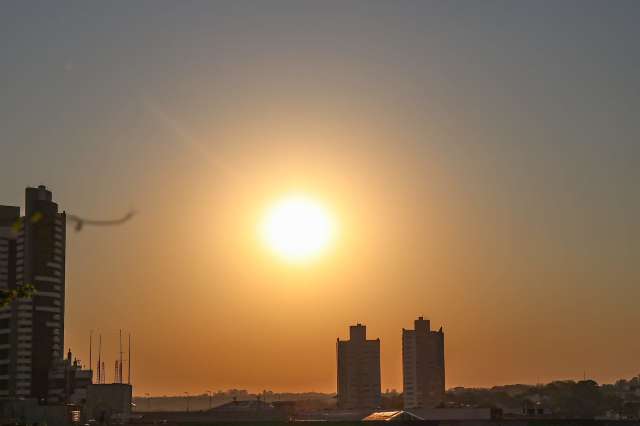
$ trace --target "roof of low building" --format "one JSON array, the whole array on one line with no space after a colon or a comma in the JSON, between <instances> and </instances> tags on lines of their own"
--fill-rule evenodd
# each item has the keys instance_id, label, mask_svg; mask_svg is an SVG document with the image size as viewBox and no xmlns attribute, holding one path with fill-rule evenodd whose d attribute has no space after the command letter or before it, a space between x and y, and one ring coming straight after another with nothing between
<instances>
[{"instance_id":1,"label":"roof of low building","mask_svg":"<svg viewBox=\"0 0 640 426\"><path fill-rule=\"evenodd\" d=\"M402 421L423 420L422 418L408 411L399 410L397 411L387 411L375 412L364 418L363 421Z\"/></svg>"},{"instance_id":2,"label":"roof of low building","mask_svg":"<svg viewBox=\"0 0 640 426\"><path fill-rule=\"evenodd\" d=\"M211 409L210 411L245 411L266 410L273 409L272 405L261 400L253 399L249 400L235 400L218 406Z\"/></svg>"}]
</instances>

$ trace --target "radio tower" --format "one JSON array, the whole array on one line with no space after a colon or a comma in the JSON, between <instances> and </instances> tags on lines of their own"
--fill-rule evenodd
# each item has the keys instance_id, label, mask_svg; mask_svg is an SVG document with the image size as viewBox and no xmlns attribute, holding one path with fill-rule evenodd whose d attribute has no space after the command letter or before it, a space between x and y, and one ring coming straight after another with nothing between
<instances>
[{"instance_id":1,"label":"radio tower","mask_svg":"<svg viewBox=\"0 0 640 426\"><path fill-rule=\"evenodd\" d=\"M119 332L119 353L120 357L119 362L118 379L118 383L123 383L123 369L122 371L123 364L123 360L122 339L122 329L120 329Z\"/></svg>"},{"instance_id":2,"label":"radio tower","mask_svg":"<svg viewBox=\"0 0 640 426\"><path fill-rule=\"evenodd\" d=\"M92 354L92 330L90 330L89 358L89 368L91 371L91 377L90 382L93 383L93 373Z\"/></svg>"},{"instance_id":3,"label":"radio tower","mask_svg":"<svg viewBox=\"0 0 640 426\"><path fill-rule=\"evenodd\" d=\"M99 384L103 382L104 367L104 363L101 360L101 333L99 336L99 348L98 357L97 370L98 382Z\"/></svg>"},{"instance_id":4,"label":"radio tower","mask_svg":"<svg viewBox=\"0 0 640 426\"><path fill-rule=\"evenodd\" d=\"M128 337L128 363L127 361L128 369L128 375L127 382L130 386L131 384L131 335L129 332Z\"/></svg>"}]
</instances>

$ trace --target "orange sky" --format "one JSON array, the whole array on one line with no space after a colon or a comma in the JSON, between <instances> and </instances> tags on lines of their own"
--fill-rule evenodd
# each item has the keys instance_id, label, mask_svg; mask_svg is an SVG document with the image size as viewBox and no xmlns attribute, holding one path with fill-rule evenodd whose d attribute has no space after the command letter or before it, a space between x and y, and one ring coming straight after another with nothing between
<instances>
[{"instance_id":1,"label":"orange sky","mask_svg":"<svg viewBox=\"0 0 640 426\"><path fill-rule=\"evenodd\" d=\"M638 3L619 1L614 9L599 3L565 4L477 2L366 2L332 7L324 3L276 2L267 10L243 2L182 4L178 7L141 1L134 4L12 5L0 16L1 78L8 83L0 103L0 203L22 205L24 186L46 184L63 210L95 219L119 217L133 207L139 214L125 226L68 232L66 344L87 362L89 332L102 333L108 380L112 379L119 328L132 332L134 394L182 394L229 388L335 392L335 339L347 337L349 324L366 323L370 338L381 337L382 388L401 388L401 330L421 314L445 330L446 386L477 386L588 377L607 382L639 373L640 232L638 89ZM331 210L341 226L338 240L317 262L294 266L283 263L260 244L256 230L266 208L292 190L317 198Z\"/></svg>"},{"instance_id":2,"label":"orange sky","mask_svg":"<svg viewBox=\"0 0 640 426\"><path fill-rule=\"evenodd\" d=\"M628 337L628 325L637 317L630 300L603 297L599 283L621 266L614 260L597 264L585 254L558 245L556 235L536 219L522 218L496 206L477 204L486 194L457 193L450 173L428 157L417 170L405 167L392 148L382 154L360 154L345 146L347 142L375 138L352 129L283 128L273 130L265 126L259 134L267 140L281 141L248 161L244 151L225 153L224 168L198 153L199 145L207 146L206 135L183 142L182 158L170 160L162 172L144 169L135 188L139 216L127 225L109 232L91 229L69 236L69 343L85 358L88 329L102 330L108 364L115 358L118 326L134 333L134 376L137 393L168 394L209 389L246 388L250 390L333 391L335 382L335 338L346 338L348 325L361 322L367 325L370 338L381 337L383 388L401 388L401 330L420 314L431 318L434 327L444 326L446 341L447 386L475 386L581 377L583 372L602 381L633 375L637 343ZM332 249L312 264L286 265L261 245L256 229L266 207L291 190L301 190L323 201L339 220L341 232ZM298 148L283 135L316 147L313 153ZM427 170L420 186L407 185L413 174ZM110 202L106 198L96 206L95 215ZM241 133L236 138L250 142L254 135Z\"/></svg>"}]
</instances>

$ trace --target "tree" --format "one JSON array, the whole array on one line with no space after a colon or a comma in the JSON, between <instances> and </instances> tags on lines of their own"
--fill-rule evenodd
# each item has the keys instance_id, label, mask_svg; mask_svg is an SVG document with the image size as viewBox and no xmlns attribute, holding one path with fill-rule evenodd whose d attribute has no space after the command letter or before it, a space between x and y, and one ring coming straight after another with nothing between
<instances>
[{"instance_id":1,"label":"tree","mask_svg":"<svg viewBox=\"0 0 640 426\"><path fill-rule=\"evenodd\" d=\"M0 308L9 305L13 301L19 298L32 298L36 291L32 284L24 284L18 286L14 289L8 290L4 290L0 291Z\"/></svg>"}]
</instances>

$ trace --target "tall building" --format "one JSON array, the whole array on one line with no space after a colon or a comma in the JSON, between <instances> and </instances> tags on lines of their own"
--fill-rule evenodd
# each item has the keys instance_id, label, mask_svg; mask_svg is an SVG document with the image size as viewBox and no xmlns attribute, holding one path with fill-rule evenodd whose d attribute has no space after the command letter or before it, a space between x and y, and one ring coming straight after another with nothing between
<instances>
[{"instance_id":1,"label":"tall building","mask_svg":"<svg viewBox=\"0 0 640 426\"><path fill-rule=\"evenodd\" d=\"M375 408L380 405L381 399L380 356L380 339L366 340L366 326L358 324L350 327L350 339L346 341L337 340L337 399L338 407L345 409Z\"/></svg>"},{"instance_id":2,"label":"tall building","mask_svg":"<svg viewBox=\"0 0 640 426\"><path fill-rule=\"evenodd\" d=\"M430 331L430 321L420 317L414 321L414 330L403 329L402 337L403 361L403 382L404 408L431 408L436 406L444 399L445 387L444 342L444 334L441 327L438 331Z\"/></svg>"},{"instance_id":3,"label":"tall building","mask_svg":"<svg viewBox=\"0 0 640 426\"><path fill-rule=\"evenodd\" d=\"M17 250L18 240L17 225L20 219L20 207L0 206L0 290L4 293L16 288ZM16 345L16 335L12 331L12 327L15 323L10 305L0 308L0 398L15 394L16 379L15 375L16 363L15 356L10 349ZM21 240L21 259L22 257L22 238Z\"/></svg>"},{"instance_id":4,"label":"tall building","mask_svg":"<svg viewBox=\"0 0 640 426\"><path fill-rule=\"evenodd\" d=\"M19 298L8 305L0 308L0 397L12 397L35 398L40 402L63 402L68 380L60 371L59 365L63 360L64 326L66 218L64 212L58 213L58 206L52 199L52 193L43 186L25 189L25 216L20 216L20 207L0 206L0 290L9 291L24 284L32 284L37 292L32 298Z\"/></svg>"}]
</instances>

